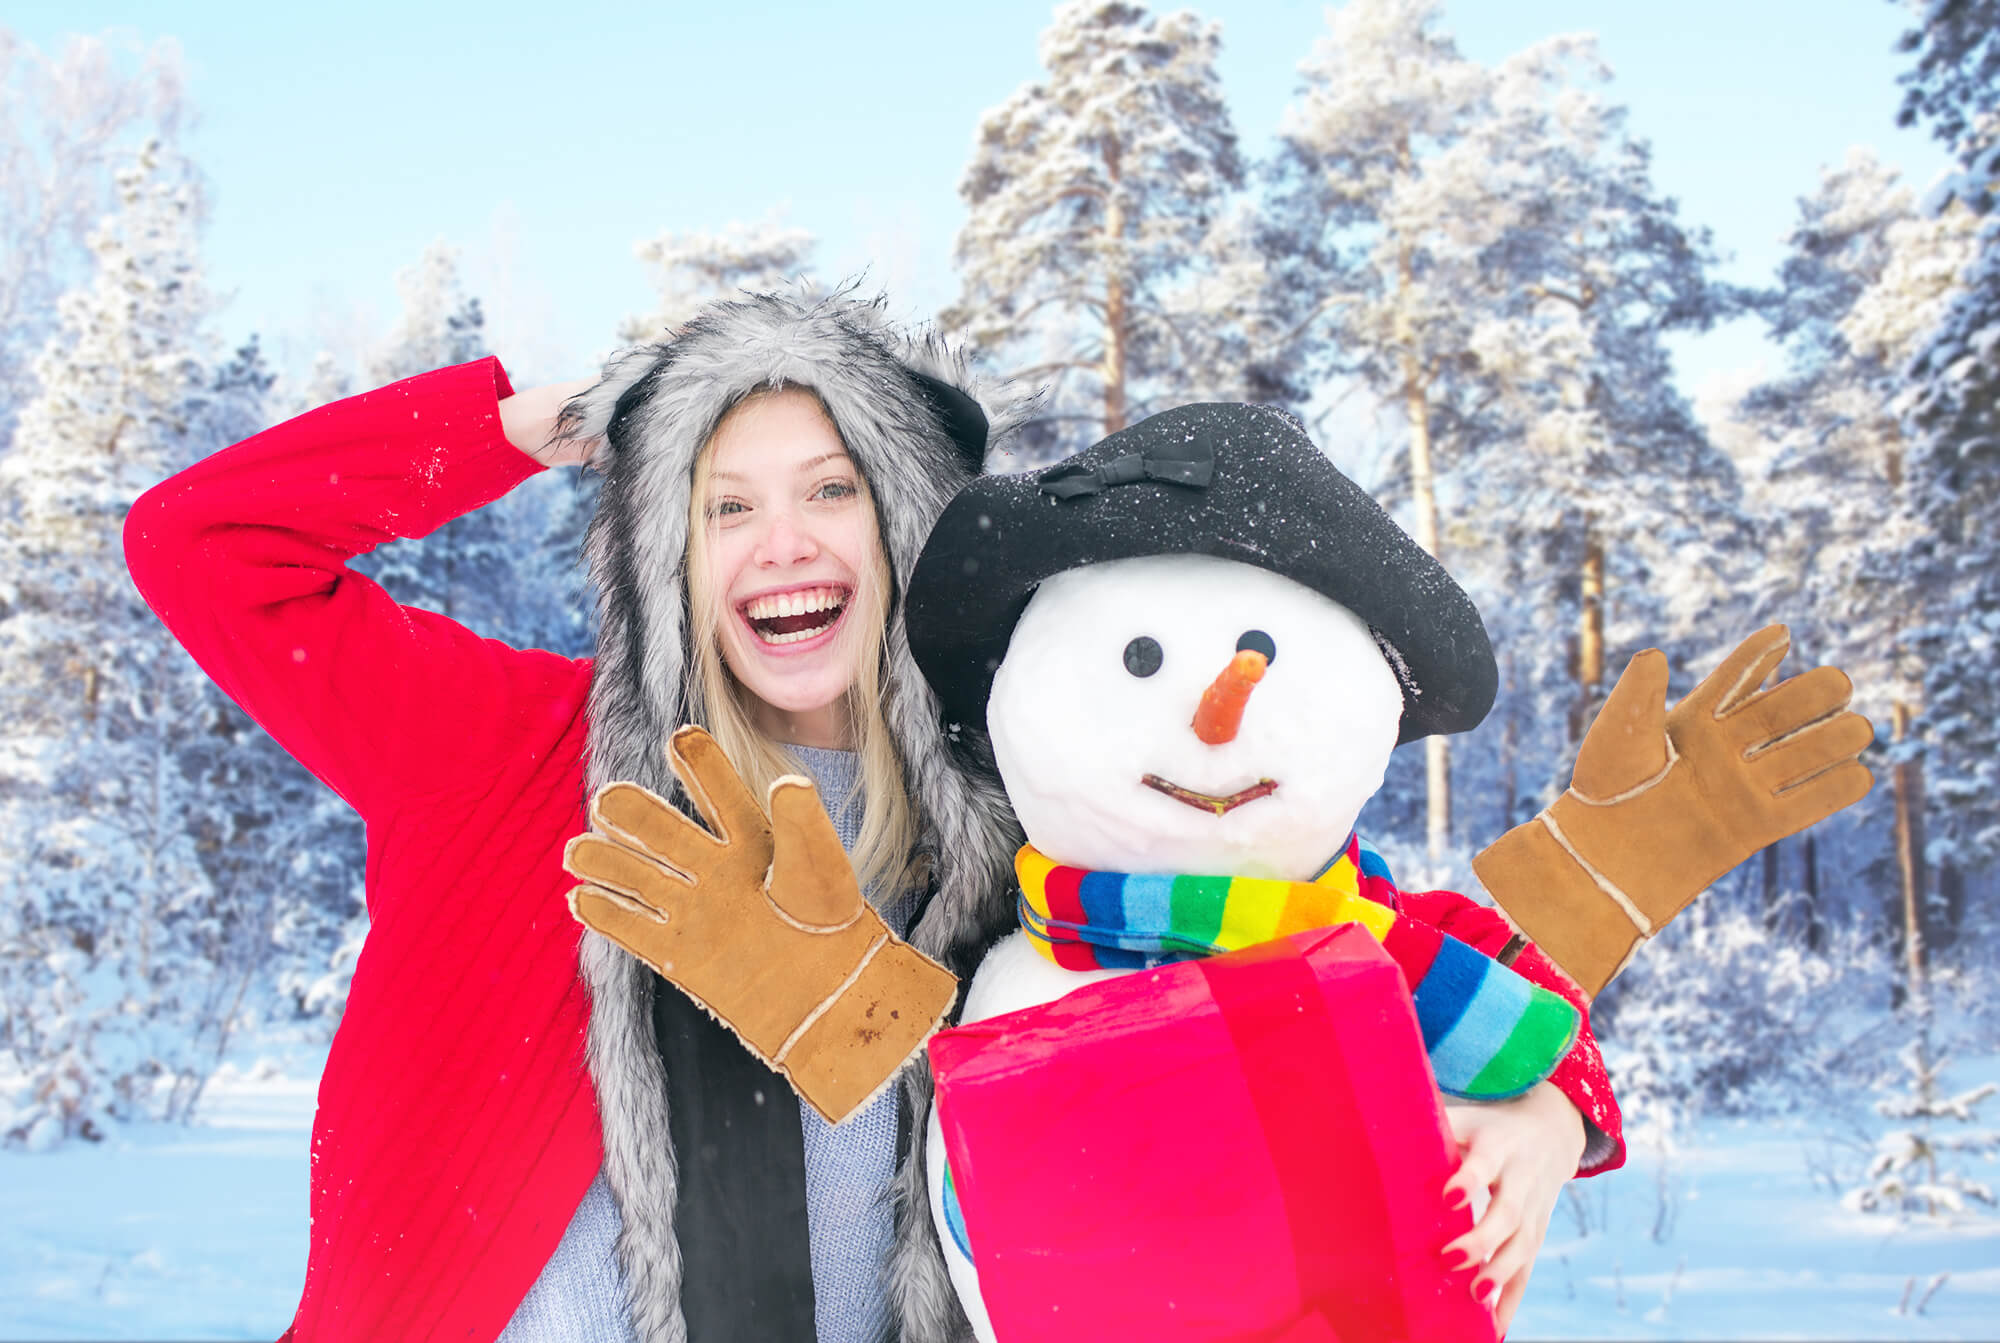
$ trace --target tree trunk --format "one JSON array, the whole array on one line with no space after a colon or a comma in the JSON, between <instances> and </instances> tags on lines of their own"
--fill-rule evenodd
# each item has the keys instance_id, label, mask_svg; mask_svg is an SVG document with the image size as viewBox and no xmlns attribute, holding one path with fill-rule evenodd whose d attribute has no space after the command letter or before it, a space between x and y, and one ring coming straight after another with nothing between
<instances>
[{"instance_id":1,"label":"tree trunk","mask_svg":"<svg viewBox=\"0 0 2000 1343\"><path fill-rule=\"evenodd\" d=\"M1814 952L1821 951L1824 940L1824 925L1821 917L1820 896L1817 859L1817 842L1815 836L1809 828L1802 838L1801 850L1803 871L1802 883L1806 904L1805 942L1808 950Z\"/></svg>"},{"instance_id":2,"label":"tree trunk","mask_svg":"<svg viewBox=\"0 0 2000 1343\"><path fill-rule=\"evenodd\" d=\"M1951 947L1958 939L1962 930L1965 899L1965 880L1963 872L1956 863L1947 858L1940 861L1936 882L1938 895L1937 910L1938 920L1932 927L1932 950L1942 951Z\"/></svg>"},{"instance_id":3,"label":"tree trunk","mask_svg":"<svg viewBox=\"0 0 2000 1343\"><path fill-rule=\"evenodd\" d=\"M1604 613L1605 555L1602 536L1594 517L1586 516L1584 522L1585 536L1580 578L1580 618L1578 648L1578 723L1580 729L1588 724L1602 696L1604 676Z\"/></svg>"},{"instance_id":4,"label":"tree trunk","mask_svg":"<svg viewBox=\"0 0 2000 1343\"><path fill-rule=\"evenodd\" d=\"M1763 924L1767 933L1777 932L1780 916L1781 883L1780 862L1780 842L1773 842L1765 847L1761 855L1762 900Z\"/></svg>"},{"instance_id":5,"label":"tree trunk","mask_svg":"<svg viewBox=\"0 0 2000 1343\"><path fill-rule=\"evenodd\" d=\"M1895 835L1899 878L1907 986L1912 993L1919 993L1923 987L1926 953L1924 926L1923 785L1921 760L1911 758L1895 765L1892 774L1895 808ZM1912 714L1908 703L1898 700L1892 707L1892 742L1901 743L1906 739Z\"/></svg>"},{"instance_id":6,"label":"tree trunk","mask_svg":"<svg viewBox=\"0 0 2000 1343\"><path fill-rule=\"evenodd\" d=\"M1421 373L1412 357L1406 355L1405 407L1410 425L1410 459L1417 542L1429 555L1439 556L1439 529L1427 399ZM1433 863L1441 861L1449 845L1451 821L1451 797L1448 741L1442 735L1433 735L1425 738L1427 793L1427 852Z\"/></svg>"},{"instance_id":7,"label":"tree trunk","mask_svg":"<svg viewBox=\"0 0 2000 1343\"><path fill-rule=\"evenodd\" d=\"M1124 240L1127 227L1123 198L1119 191L1120 169L1120 150L1115 142L1107 146L1104 156L1109 185L1105 227L1107 241L1105 334L1102 373L1104 388L1104 433L1108 435L1126 427L1126 354L1128 343L1128 278L1125 272Z\"/></svg>"}]
</instances>

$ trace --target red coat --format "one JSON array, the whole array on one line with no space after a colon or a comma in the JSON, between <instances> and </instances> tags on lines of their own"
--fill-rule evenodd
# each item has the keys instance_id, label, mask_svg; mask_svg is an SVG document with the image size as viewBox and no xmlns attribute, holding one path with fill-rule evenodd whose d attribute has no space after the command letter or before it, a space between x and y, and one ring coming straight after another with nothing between
<instances>
[{"instance_id":1,"label":"red coat","mask_svg":"<svg viewBox=\"0 0 2000 1343\"><path fill-rule=\"evenodd\" d=\"M494 1339L553 1252L602 1159L599 1119L583 1053L589 1003L577 976L580 929L566 909L562 845L584 826L585 707L591 664L485 640L436 614L399 606L346 561L396 537L416 538L499 497L541 468L502 436L496 401L512 389L495 359L420 376L313 411L221 452L152 489L134 505L126 524L127 559L140 592L209 675L302 763L353 805L367 823L369 933L320 1087L312 1138L310 1259L293 1331L299 1339ZM1599 1171L1623 1163L1618 1115L1588 1026L1553 1080L1612 1142ZM1460 895L1405 894L1408 910L1489 954L1509 938L1504 920ZM1532 949L1515 967L1583 1004Z\"/></svg>"}]
</instances>

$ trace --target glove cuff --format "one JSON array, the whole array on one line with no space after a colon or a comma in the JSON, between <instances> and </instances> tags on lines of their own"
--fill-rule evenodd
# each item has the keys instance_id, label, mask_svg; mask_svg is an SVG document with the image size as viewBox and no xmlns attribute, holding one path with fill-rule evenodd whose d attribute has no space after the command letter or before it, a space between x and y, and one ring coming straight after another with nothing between
<instances>
[{"instance_id":1,"label":"glove cuff","mask_svg":"<svg viewBox=\"0 0 2000 1343\"><path fill-rule=\"evenodd\" d=\"M1623 892L1597 872L1566 841L1553 809L1511 830L1473 859L1474 872L1499 906L1540 950L1593 998L1622 969L1637 947L1656 928Z\"/></svg>"},{"instance_id":2,"label":"glove cuff","mask_svg":"<svg viewBox=\"0 0 2000 1343\"><path fill-rule=\"evenodd\" d=\"M947 1018L955 1002L958 984L950 972L886 932L869 950L847 980L815 1008L779 1052L775 1061L805 1101L831 1123L840 1123L886 1087Z\"/></svg>"}]
</instances>

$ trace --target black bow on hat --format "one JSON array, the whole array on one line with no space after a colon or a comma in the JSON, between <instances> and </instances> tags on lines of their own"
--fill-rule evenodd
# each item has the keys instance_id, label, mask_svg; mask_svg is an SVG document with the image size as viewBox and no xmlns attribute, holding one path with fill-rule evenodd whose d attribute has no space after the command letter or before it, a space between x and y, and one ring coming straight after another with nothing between
<instances>
[{"instance_id":1,"label":"black bow on hat","mask_svg":"<svg viewBox=\"0 0 2000 1343\"><path fill-rule=\"evenodd\" d=\"M1121 455L1094 467L1073 460L1044 471L1039 478L1041 491L1062 500L1101 493L1105 488L1150 481L1206 490L1214 473L1214 453L1209 443L1197 441L1157 446L1142 452Z\"/></svg>"}]
</instances>

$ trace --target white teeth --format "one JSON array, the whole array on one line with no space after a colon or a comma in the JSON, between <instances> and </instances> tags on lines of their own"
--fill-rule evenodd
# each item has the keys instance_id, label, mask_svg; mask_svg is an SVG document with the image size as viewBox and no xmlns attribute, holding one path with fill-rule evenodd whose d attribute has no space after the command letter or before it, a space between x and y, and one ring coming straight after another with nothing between
<instances>
[{"instance_id":1,"label":"white teeth","mask_svg":"<svg viewBox=\"0 0 2000 1343\"><path fill-rule=\"evenodd\" d=\"M752 621L799 615L840 606L844 601L844 594L836 588L816 588L803 591L756 598L745 605L745 613Z\"/></svg>"},{"instance_id":2,"label":"white teeth","mask_svg":"<svg viewBox=\"0 0 2000 1343\"><path fill-rule=\"evenodd\" d=\"M803 615L828 610L832 617L816 628L779 634L757 630L759 640L768 645L782 645L801 641L825 632L836 618L848 595L840 588L825 587L760 597L747 602L742 609L746 617L753 622Z\"/></svg>"}]
</instances>

